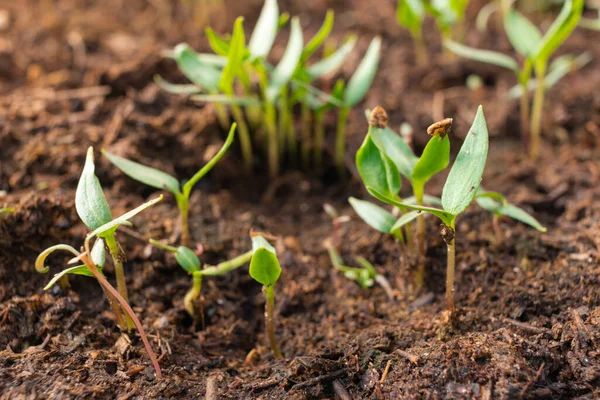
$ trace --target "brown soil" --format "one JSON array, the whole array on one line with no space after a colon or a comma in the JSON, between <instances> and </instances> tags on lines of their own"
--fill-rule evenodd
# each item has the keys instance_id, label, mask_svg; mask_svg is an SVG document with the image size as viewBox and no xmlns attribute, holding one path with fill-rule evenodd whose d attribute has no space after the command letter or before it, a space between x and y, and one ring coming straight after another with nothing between
<instances>
[{"instance_id":1,"label":"brown soil","mask_svg":"<svg viewBox=\"0 0 600 400\"><path fill-rule=\"evenodd\" d=\"M518 104L505 101L504 93L515 82L510 73L476 63L440 59L438 34L430 23L427 35L435 59L425 68L414 68L410 38L395 22L393 2L280 1L281 9L300 15L308 33L316 31L328 5L336 10L335 38L340 40L349 28L360 33L359 50L341 71L348 77L374 34L384 36L384 54L376 82L363 105L384 105L394 126L407 119L415 128L418 148L426 141L425 128L439 115L455 118L454 149L469 126L479 102L485 107L492 140L484 187L505 193L510 201L527 209L549 228L544 235L513 221L502 221L504 242L495 244L490 216L475 206L460 219L457 235L457 286L458 322L452 330L443 320L445 251L435 220L429 219L426 288L414 290L409 269L392 238L382 237L359 220L347 203L347 196L365 196L356 178L345 182L290 170L271 183L259 166L255 177L240 176L239 149L233 149L194 193L191 213L194 239L204 246L203 262L216 263L248 250L250 227L281 235L280 252L283 274L276 288L277 334L286 360L276 362L265 343L262 292L243 268L227 276L206 280L203 288L206 328L197 327L181 307L190 279L171 258L145 244L148 237L177 241L177 210L170 196L119 236L129 258L126 264L132 305L140 317L161 360L165 379L157 381L137 336L122 339L99 287L89 278L75 277L70 290L41 290L51 276L37 274L32 265L40 250L61 242L79 246L86 232L75 212L72 198L88 146L103 147L181 176L188 176L223 139L212 109L160 91L151 80L155 72L182 81L174 64L160 58L160 51L185 40L197 49L207 49L203 36L178 1L0 1L0 14L9 18L0 24L0 191L0 206L16 205L16 213L0 215L0 399L75 398L178 398L239 399L570 398L591 399L600 397L600 121L600 42L597 34L578 30L561 52L591 51L596 60L551 89L545 108L545 145L541 159L533 164L524 157L518 129ZM321 207L328 202L352 219L341 227L341 252L348 261L357 254L368 258L394 285L395 302L390 302L380 287L364 291L332 268L322 243L332 235L331 222ZM98 155L97 171L115 215L157 194L126 177ZM237 15L246 15L246 27L253 27L262 1L231 1L211 18L217 31L226 32ZM349 122L347 166L352 173L353 155L366 130L366 122L357 108ZM494 25L486 35L469 29L468 43L509 51L508 41ZM463 83L472 72L484 77L485 87L470 92ZM440 194L443 177L438 177L427 189L433 194ZM54 273L67 261L56 255L49 260ZM285 40L277 43L274 54L281 54ZM474 14L481 5L474 1L469 12Z\"/></svg>"}]
</instances>

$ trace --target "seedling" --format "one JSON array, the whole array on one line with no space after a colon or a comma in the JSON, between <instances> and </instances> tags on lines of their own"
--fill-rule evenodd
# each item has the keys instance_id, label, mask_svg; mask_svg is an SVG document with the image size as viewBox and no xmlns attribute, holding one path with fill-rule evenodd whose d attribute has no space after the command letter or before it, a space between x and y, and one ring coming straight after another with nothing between
<instances>
[{"instance_id":1,"label":"seedling","mask_svg":"<svg viewBox=\"0 0 600 400\"><path fill-rule=\"evenodd\" d=\"M283 356L276 342L274 331L274 285L279 279L281 272L281 268L276 253L275 249L261 234L257 233L251 232L252 244L253 248L249 271L251 277L258 282L263 285L263 291L266 297L265 312L265 320L267 333L273 353L276 359L282 359Z\"/></svg>"},{"instance_id":2,"label":"seedling","mask_svg":"<svg viewBox=\"0 0 600 400\"><path fill-rule=\"evenodd\" d=\"M150 243L166 251L173 253L178 264L188 273L192 276L193 281L192 286L185 296L183 301L185 309L192 318L196 319L200 319L204 328L204 316L202 310L199 315L195 312L194 305L195 300L200 298L203 276L213 276L224 275L236 269L241 267L249 261L252 255L252 250L230 260L220 263L215 266L206 266L202 269L199 257L189 248L184 246L175 247L166 245L150 238Z\"/></svg>"},{"instance_id":3,"label":"seedling","mask_svg":"<svg viewBox=\"0 0 600 400\"><path fill-rule=\"evenodd\" d=\"M530 158L537 159L540 150L542 114L545 90L548 88L547 79L548 62L555 50L568 38L579 22L582 13L584 0L566 0L561 11L544 36L525 16L513 9L508 10L504 19L504 27L508 37L515 51L525 57L521 68L515 59L504 54L492 51L471 48L449 40L443 43L448 49L463 57L486 63L497 65L514 71L521 87L521 125L522 135L529 148ZM529 116L529 85L533 69L536 77L532 112ZM558 64L555 68L565 69L563 65ZM549 75L559 75L551 69Z\"/></svg>"},{"instance_id":4,"label":"seedling","mask_svg":"<svg viewBox=\"0 0 600 400\"><path fill-rule=\"evenodd\" d=\"M371 195L388 204L398 207L420 212L426 212L432 214L441 220L442 224L440 232L447 246L448 255L447 260L446 293L447 307L451 316L455 308L454 289L456 219L466 210L478 193L487 157L489 141L487 127L482 107L480 105L473 123L451 169L443 189L441 200L442 209L410 204L406 202L399 201L395 195L396 191L389 190L393 185L394 179L392 175L386 175L385 170L390 168L392 164L385 152L379 152L379 173L375 175L376 179L371 179L367 185L367 189ZM370 133L376 136L382 128L371 124ZM498 197L499 195L489 193L480 197ZM377 162L371 164L376 167Z\"/></svg>"},{"instance_id":5,"label":"seedling","mask_svg":"<svg viewBox=\"0 0 600 400\"><path fill-rule=\"evenodd\" d=\"M230 146L233 140L236 127L235 122L231 127L227 139L217 154L207 163L188 181L183 185L174 177L164 172L115 155L103 150L106 157L118 168L128 176L142 183L155 188L171 192L175 197L180 212L181 224L181 238L183 246L189 246L191 240L190 236L188 219L189 205L189 198L194 185L211 170L222 157Z\"/></svg>"},{"instance_id":6,"label":"seedling","mask_svg":"<svg viewBox=\"0 0 600 400\"><path fill-rule=\"evenodd\" d=\"M332 220L333 232L333 236L332 240L334 249L338 249L340 245L340 230L341 224L349 221L351 219L345 215L339 215L338 211L330 204L324 204L323 208L326 213Z\"/></svg>"},{"instance_id":7,"label":"seedling","mask_svg":"<svg viewBox=\"0 0 600 400\"><path fill-rule=\"evenodd\" d=\"M407 203L415 203L422 206L426 200L430 204L439 203L439 199L425 195L425 185L432 177L446 168L449 162L450 146L448 134L452 124L452 119L446 119L429 126L428 133L431 137L420 158L416 156L406 141L387 126L387 115L382 107L376 107L372 113L367 112L370 122L369 132L356 155L356 165L365 186L378 187L392 197L400 201L398 194L400 190L403 176L411 183L414 198L406 199ZM417 231L418 253L421 259L421 270L416 278L417 283L421 285L423 278L423 258L426 253L424 216L420 213L400 208L404 214L399 218L381 207L366 201L350 198L350 203L361 218L376 230L391 234L401 241L403 240L402 227L406 230L406 238L409 252L414 252L413 247L412 229L408 223L417 218ZM388 181L381 181L382 173L391 177ZM389 187L385 187L389 182Z\"/></svg>"},{"instance_id":8,"label":"seedling","mask_svg":"<svg viewBox=\"0 0 600 400\"><path fill-rule=\"evenodd\" d=\"M355 261L362 267L358 268L346 266L340 255L333 246L327 246L328 253L334 268L342 272L347 279L354 281L365 290L373 286L376 281L384 290L389 299L393 301L394 298L391 286L386 278L382 275L377 273L376 269L369 261L362 257L356 257Z\"/></svg>"},{"instance_id":9,"label":"seedling","mask_svg":"<svg viewBox=\"0 0 600 400\"><path fill-rule=\"evenodd\" d=\"M86 195L86 202L75 200L78 213L83 222L89 227L92 221L94 225L101 223L87 235L81 252L66 244L55 245L43 251L38 257L35 264L36 270L41 273L46 273L50 270L45 264L46 258L52 253L58 250L70 252L75 256L68 264L83 263L82 265L69 268L64 270L55 276L44 289L49 289L58 281L69 275L81 275L94 277L102 288L114 313L118 325L124 330L129 330L129 320L138 331L155 370L158 380L162 376L159 364L147 338L141 323L128 303L127 299L108 282L102 271L105 261L105 252L104 245L114 238L115 232L120 225L131 225L129 220L140 212L161 200L163 196L147 202L115 219L111 217L109 209L99 184L93 173L93 153L91 147L84 171L90 172L91 165L91 175L85 173L82 177L84 188L81 192ZM90 250L90 242L97 237L94 247ZM89 179L90 175L95 179ZM117 267L115 262L115 272Z\"/></svg>"}]
</instances>

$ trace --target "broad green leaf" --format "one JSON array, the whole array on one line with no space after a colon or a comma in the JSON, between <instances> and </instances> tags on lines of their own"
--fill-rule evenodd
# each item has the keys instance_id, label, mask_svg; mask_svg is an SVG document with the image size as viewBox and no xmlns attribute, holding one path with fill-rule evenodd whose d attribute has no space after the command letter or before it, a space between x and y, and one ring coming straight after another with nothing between
<instances>
[{"instance_id":1,"label":"broad green leaf","mask_svg":"<svg viewBox=\"0 0 600 400\"><path fill-rule=\"evenodd\" d=\"M253 252L250 264L249 271L251 277L264 286L271 286L275 284L279 278L281 271L280 265L274 248L263 236L257 235L252 237L252 242Z\"/></svg>"},{"instance_id":2,"label":"broad green leaf","mask_svg":"<svg viewBox=\"0 0 600 400\"><path fill-rule=\"evenodd\" d=\"M418 211L414 210L403 214L398 220L396 220L392 227L390 231L392 232L398 230L415 219L421 214L422 214L422 211Z\"/></svg>"},{"instance_id":3,"label":"broad green leaf","mask_svg":"<svg viewBox=\"0 0 600 400\"><path fill-rule=\"evenodd\" d=\"M239 69L241 69L245 48L245 35L243 25L244 17L238 17L235 22L233 33L227 56L228 61L224 69L219 82L218 86L224 94L232 94L234 81Z\"/></svg>"},{"instance_id":4,"label":"broad green leaf","mask_svg":"<svg viewBox=\"0 0 600 400\"><path fill-rule=\"evenodd\" d=\"M504 23L507 35L514 49L521 54L528 57L531 57L542 37L540 32L529 20L516 10L510 9L506 15Z\"/></svg>"},{"instance_id":5,"label":"broad green leaf","mask_svg":"<svg viewBox=\"0 0 600 400\"><path fill-rule=\"evenodd\" d=\"M472 48L451 40L444 40L444 46L449 50L462 57L473 60L489 64L497 65L507 69L509 69L517 73L519 72L519 67L517 62L512 58L504 54L492 51Z\"/></svg>"},{"instance_id":6,"label":"broad green leaf","mask_svg":"<svg viewBox=\"0 0 600 400\"><path fill-rule=\"evenodd\" d=\"M265 0L265 2L258 20L251 37L248 47L253 58L266 58L271 49L277 33L279 22L279 10L277 0Z\"/></svg>"},{"instance_id":7,"label":"broad green leaf","mask_svg":"<svg viewBox=\"0 0 600 400\"><path fill-rule=\"evenodd\" d=\"M536 63L546 63L554 51L568 38L579 22L583 10L584 0L565 0L564 4L557 18L552 24L541 40L533 53L532 58L536 60Z\"/></svg>"},{"instance_id":8,"label":"broad green leaf","mask_svg":"<svg viewBox=\"0 0 600 400\"><path fill-rule=\"evenodd\" d=\"M411 178L410 177L414 193L417 198L422 198L424 193L424 185L435 175L446 168L448 166L450 157L450 141L447 134L442 140L436 136L431 138L423 151L423 153L414 166Z\"/></svg>"},{"instance_id":9,"label":"broad green leaf","mask_svg":"<svg viewBox=\"0 0 600 400\"><path fill-rule=\"evenodd\" d=\"M334 13L331 9L327 11L325 19L321 27L317 33L312 37L304 47L301 57L302 62L304 62L321 46L324 41L329 35L332 29L334 20Z\"/></svg>"},{"instance_id":10,"label":"broad green leaf","mask_svg":"<svg viewBox=\"0 0 600 400\"><path fill-rule=\"evenodd\" d=\"M313 79L315 79L335 73L341 66L356 44L357 38L353 35L338 49L331 55L313 64L306 69L307 74Z\"/></svg>"},{"instance_id":11,"label":"broad green leaf","mask_svg":"<svg viewBox=\"0 0 600 400\"><path fill-rule=\"evenodd\" d=\"M214 32L212 28L207 27L205 31L210 45L213 50L217 55L224 56L228 55L230 43L225 40L221 38Z\"/></svg>"},{"instance_id":12,"label":"broad green leaf","mask_svg":"<svg viewBox=\"0 0 600 400\"><path fill-rule=\"evenodd\" d=\"M175 255L176 260L179 265L185 270L189 273L192 273L200 270L201 264L199 259L193 251L187 247L183 246L179 246Z\"/></svg>"},{"instance_id":13,"label":"broad green leaf","mask_svg":"<svg viewBox=\"0 0 600 400\"><path fill-rule=\"evenodd\" d=\"M394 216L386 210L370 202L357 199L353 197L349 197L349 202L358 215L370 226L376 230L383 233L390 233L395 222Z\"/></svg>"},{"instance_id":14,"label":"broad green leaf","mask_svg":"<svg viewBox=\"0 0 600 400\"><path fill-rule=\"evenodd\" d=\"M218 90L218 85L221 75L221 71L207 63L201 61L197 53L186 44L183 43L176 46L174 50L175 59L179 68L186 77L195 84L206 90L213 91Z\"/></svg>"},{"instance_id":15,"label":"broad green leaf","mask_svg":"<svg viewBox=\"0 0 600 400\"><path fill-rule=\"evenodd\" d=\"M159 197L149 201L113 220L97 228L93 231L87 235L87 238L91 238L95 236L103 237L104 235L113 233L120 225L132 225L128 220L136 215L140 212L162 200L163 196L161 194Z\"/></svg>"},{"instance_id":16,"label":"broad green leaf","mask_svg":"<svg viewBox=\"0 0 600 400\"><path fill-rule=\"evenodd\" d=\"M174 177L162 171L124 158L113 154L102 149L103 154L109 159L108 160L128 176L140 182L152 187L163 190L167 190L175 195L180 192L180 188L179 181Z\"/></svg>"},{"instance_id":17,"label":"broad green leaf","mask_svg":"<svg viewBox=\"0 0 600 400\"><path fill-rule=\"evenodd\" d=\"M348 107L353 107L363 99L371 86L377 70L379 62L381 49L381 37L376 37L371 42L364 57L349 81L344 92L344 104Z\"/></svg>"},{"instance_id":18,"label":"broad green leaf","mask_svg":"<svg viewBox=\"0 0 600 400\"><path fill-rule=\"evenodd\" d=\"M489 197L477 197L476 200L479 206L495 214L504 215L524 223L542 232L546 232L548 230L542 225L532 216L522 209L509 203L503 204L500 202L496 201Z\"/></svg>"},{"instance_id":19,"label":"broad green leaf","mask_svg":"<svg viewBox=\"0 0 600 400\"><path fill-rule=\"evenodd\" d=\"M241 97L237 96L223 95L216 94L214 95L195 95L190 97L190 99L195 101L204 102L226 104L233 104L245 107L248 106L258 106L262 103L256 98L248 96Z\"/></svg>"},{"instance_id":20,"label":"broad green leaf","mask_svg":"<svg viewBox=\"0 0 600 400\"><path fill-rule=\"evenodd\" d=\"M392 205L401 209L407 209L417 211L427 212L439 218L446 225L450 226L456 217L456 216L444 210L439 209L430 207L416 205L398 201L389 197L378 191L372 187L367 187L367 189L372 196L385 203Z\"/></svg>"},{"instance_id":21,"label":"broad green leaf","mask_svg":"<svg viewBox=\"0 0 600 400\"><path fill-rule=\"evenodd\" d=\"M83 171L77 186L75 198L75 204L78 215L87 227L92 230L112 220L111 212L99 181L95 174L95 170L93 148L89 146Z\"/></svg>"},{"instance_id":22,"label":"broad green leaf","mask_svg":"<svg viewBox=\"0 0 600 400\"><path fill-rule=\"evenodd\" d=\"M370 186L375 188L379 191L392 198L396 198L401 187L400 175L395 165L384 152L383 154L374 142L370 133L366 135L362 145L356 153L356 164L358 171L365 186ZM370 127L369 133L378 128Z\"/></svg>"},{"instance_id":23,"label":"broad green leaf","mask_svg":"<svg viewBox=\"0 0 600 400\"><path fill-rule=\"evenodd\" d=\"M397 17L399 24L407 28L414 36L420 32L424 17L425 11L422 0L399 0L397 8Z\"/></svg>"},{"instance_id":24,"label":"broad green leaf","mask_svg":"<svg viewBox=\"0 0 600 400\"><path fill-rule=\"evenodd\" d=\"M288 84L299 62L302 53L303 41L303 35L299 20L297 17L293 17L291 24L291 32L287 47L283 56L279 63L271 75L271 77L267 91L267 98L272 102L277 98L284 86Z\"/></svg>"},{"instance_id":25,"label":"broad green leaf","mask_svg":"<svg viewBox=\"0 0 600 400\"><path fill-rule=\"evenodd\" d=\"M169 82L165 80L159 75L154 75L154 82L162 89L169 93L174 94L180 94L187 95L199 93L203 90L200 87L194 84L176 84Z\"/></svg>"},{"instance_id":26,"label":"broad green leaf","mask_svg":"<svg viewBox=\"0 0 600 400\"><path fill-rule=\"evenodd\" d=\"M196 183L211 170L214 166L222 157L231 145L233 141L237 124L233 123L228 134L227 138L225 142L217 154L208 162L187 182L183 186L181 191L185 194L189 194Z\"/></svg>"},{"instance_id":27,"label":"broad green leaf","mask_svg":"<svg viewBox=\"0 0 600 400\"><path fill-rule=\"evenodd\" d=\"M487 127L482 107L479 106L476 116L472 125L468 132L450 172L443 189L442 196L442 202L444 210L454 215L459 215L469 206L478 191L481 181L487 158L489 141Z\"/></svg>"},{"instance_id":28,"label":"broad green leaf","mask_svg":"<svg viewBox=\"0 0 600 400\"><path fill-rule=\"evenodd\" d=\"M70 275L80 275L84 276L93 277L94 276L87 266L83 265L68 268L54 275L47 285L45 286L43 290L48 290L54 286L63 276ZM98 270L101 272L101 269Z\"/></svg>"}]
</instances>

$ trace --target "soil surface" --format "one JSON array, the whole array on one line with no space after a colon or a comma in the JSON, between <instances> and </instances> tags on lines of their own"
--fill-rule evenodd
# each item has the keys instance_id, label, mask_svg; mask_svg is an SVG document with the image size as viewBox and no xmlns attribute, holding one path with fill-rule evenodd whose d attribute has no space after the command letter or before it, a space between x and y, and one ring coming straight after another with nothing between
<instances>
[{"instance_id":1,"label":"soil surface","mask_svg":"<svg viewBox=\"0 0 600 400\"><path fill-rule=\"evenodd\" d=\"M74 277L70 289L41 290L53 274L39 275L32 266L40 251L59 242L79 247L87 231L74 210L74 193L88 146L96 148L96 170L115 216L159 194L119 173L99 152L102 147L182 177L189 176L221 145L225 134L216 122L213 108L162 92L153 82L154 73L184 83L174 63L161 57L161 51L185 41L198 50L207 49L200 16L194 19L182 0L108 0L0 1L0 207L15 206L16 212L0 215L0 399L90 398L111 399L189 398L226 399L315 399L568 398L591 399L600 397L600 90L600 41L596 32L577 30L559 53L590 51L595 60L550 90L545 104L544 147L537 163L526 159L519 137L517 102L506 99L506 92L516 81L509 71L441 55L438 33L430 20L425 34L432 58L427 67L414 67L411 38L396 24L393 1L280 1L281 9L300 16L307 36L317 31L328 6L337 11L333 39L340 41L349 30L359 33L359 44L340 74L349 78L373 35L383 35L383 56L375 83L362 106L387 108L393 128L406 120L414 126L417 151L426 141L425 127L442 117L454 117L453 148L456 152L480 104L484 105L491 137L490 154L482 186L499 192L537 217L549 230L543 234L512 220L501 220L503 241L495 240L491 216L475 205L459 219L457 233L457 324L451 329L444 319L445 248L436 221L427 219L427 276L423 289L412 285L411 267L392 238L377 233L361 221L347 204L348 196L367 197L355 175L352 159L368 127L358 106L349 121L347 162L349 179L339 180L331 170L304 172L288 168L278 180L268 181L262 161L250 177L242 175L239 148L235 146L193 193L191 213L192 237L203 247L202 262L216 264L251 249L247 233L251 228L276 234L283 274L276 286L276 334L286 359L277 362L271 354L264 332L264 300L260 286L249 277L246 266L226 276L205 280L203 287L204 329L187 315L181 304L191 280L172 258L146 244L150 236L176 245L178 238L177 210L172 195L135 220L133 228L119 230L118 237L127 255L126 270L132 306L144 324L165 376L157 381L137 335L121 336L100 287L88 277ZM326 202L351 219L339 231L340 254L350 263L356 255L366 257L392 283L393 302L379 285L365 291L333 269L323 245L333 234L332 222L322 208ZM237 15L244 15L248 34L256 21L262 1L227 1L207 18L217 32L228 32ZM486 33L477 32L471 23L483 2L470 2L467 44L510 52L509 43L493 18ZM476 91L463 85L470 74L482 76L484 85ZM68 259L57 255L48 259L53 273L63 268ZM430 194L440 195L444 176L439 176L426 187ZM287 32L275 43L274 60L283 53ZM550 14L536 14L535 21L547 28ZM328 133L333 136L335 117L328 114Z\"/></svg>"}]
</instances>

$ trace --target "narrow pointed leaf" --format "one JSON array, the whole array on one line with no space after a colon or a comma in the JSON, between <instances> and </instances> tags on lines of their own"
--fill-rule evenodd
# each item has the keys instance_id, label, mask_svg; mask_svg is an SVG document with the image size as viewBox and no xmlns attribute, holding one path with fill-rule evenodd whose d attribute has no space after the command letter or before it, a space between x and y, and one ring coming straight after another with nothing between
<instances>
[{"instance_id":1,"label":"narrow pointed leaf","mask_svg":"<svg viewBox=\"0 0 600 400\"><path fill-rule=\"evenodd\" d=\"M505 20L505 30L510 41L514 49L521 54L528 57L532 57L542 37L540 31L525 17L521 13L511 8L506 15Z\"/></svg>"},{"instance_id":2,"label":"narrow pointed leaf","mask_svg":"<svg viewBox=\"0 0 600 400\"><path fill-rule=\"evenodd\" d=\"M169 93L174 94L178 94L187 95L199 93L203 90L200 87L194 84L175 84L167 81L158 75L154 75L154 81L160 88Z\"/></svg>"},{"instance_id":3,"label":"narrow pointed leaf","mask_svg":"<svg viewBox=\"0 0 600 400\"><path fill-rule=\"evenodd\" d=\"M430 139L421 156L414 166L411 179L415 196L420 199L423 196L424 186L433 176L442 171L448 166L450 157L450 141L447 134L442 140L437 136Z\"/></svg>"},{"instance_id":4,"label":"narrow pointed leaf","mask_svg":"<svg viewBox=\"0 0 600 400\"><path fill-rule=\"evenodd\" d=\"M308 42L304 47L301 58L302 61L306 61L322 44L329 35L332 29L334 20L334 14L333 10L328 10L324 21L321 27L317 33Z\"/></svg>"},{"instance_id":5,"label":"narrow pointed leaf","mask_svg":"<svg viewBox=\"0 0 600 400\"><path fill-rule=\"evenodd\" d=\"M339 69L349 54L353 49L356 43L356 36L351 36L346 42L331 55L313 64L306 69L307 74L313 79L315 79L332 74L339 70Z\"/></svg>"},{"instance_id":6,"label":"narrow pointed leaf","mask_svg":"<svg viewBox=\"0 0 600 400\"><path fill-rule=\"evenodd\" d=\"M381 207L370 202L357 199L353 197L349 197L349 202L358 215L370 226L376 230L383 233L390 233L396 220L391 213Z\"/></svg>"},{"instance_id":7,"label":"narrow pointed leaf","mask_svg":"<svg viewBox=\"0 0 600 400\"><path fill-rule=\"evenodd\" d=\"M239 69L241 69L245 48L245 35L243 25L244 17L238 17L235 22L233 33L227 56L228 60L220 79L218 86L223 93L231 95L233 92L233 85Z\"/></svg>"},{"instance_id":8,"label":"narrow pointed leaf","mask_svg":"<svg viewBox=\"0 0 600 400\"><path fill-rule=\"evenodd\" d=\"M186 77L195 84L206 90L213 91L218 90L218 85L221 75L221 71L211 65L201 61L197 53L186 44L183 43L176 46L174 50L175 59L179 68Z\"/></svg>"},{"instance_id":9,"label":"narrow pointed leaf","mask_svg":"<svg viewBox=\"0 0 600 400\"><path fill-rule=\"evenodd\" d=\"M534 51L532 56L536 61L545 63L556 49L568 38L579 22L583 10L584 0L565 0L564 4L557 18L552 24L539 43Z\"/></svg>"},{"instance_id":10,"label":"narrow pointed leaf","mask_svg":"<svg viewBox=\"0 0 600 400\"><path fill-rule=\"evenodd\" d=\"M250 262L249 273L252 278L264 286L273 286L277 281L281 273L281 269L274 247L263 237L259 235L252 237L252 243L253 251L252 258Z\"/></svg>"},{"instance_id":11,"label":"narrow pointed leaf","mask_svg":"<svg viewBox=\"0 0 600 400\"><path fill-rule=\"evenodd\" d=\"M513 58L501 53L485 50L478 49L466 46L451 40L444 40L444 46L454 53L462 57L473 60L489 64L493 64L513 71L517 74L519 71L519 67L517 62Z\"/></svg>"},{"instance_id":12,"label":"narrow pointed leaf","mask_svg":"<svg viewBox=\"0 0 600 400\"><path fill-rule=\"evenodd\" d=\"M213 28L208 27L205 31L210 45L213 50L217 55L226 56L229 51L230 43L223 39L218 36L212 29Z\"/></svg>"},{"instance_id":13,"label":"narrow pointed leaf","mask_svg":"<svg viewBox=\"0 0 600 400\"><path fill-rule=\"evenodd\" d=\"M128 176L135 180L155 188L163 190L167 190L175 195L180 192L180 185L178 180L174 177L162 171L124 158L113 154L107 151L103 150L103 153L109 160L113 164Z\"/></svg>"},{"instance_id":14,"label":"narrow pointed leaf","mask_svg":"<svg viewBox=\"0 0 600 400\"><path fill-rule=\"evenodd\" d=\"M371 86L377 70L379 62L381 49L381 37L376 37L371 42L364 57L357 68L347 85L344 94L344 104L348 107L353 107L363 99Z\"/></svg>"},{"instance_id":15,"label":"narrow pointed leaf","mask_svg":"<svg viewBox=\"0 0 600 400\"><path fill-rule=\"evenodd\" d=\"M91 146L88 150L83 171L77 186L75 200L76 209L79 216L86 226L92 230L112 220L111 212L99 181L95 174L95 170L93 149Z\"/></svg>"},{"instance_id":16,"label":"narrow pointed leaf","mask_svg":"<svg viewBox=\"0 0 600 400\"><path fill-rule=\"evenodd\" d=\"M403 214L398 220L396 220L392 227L390 231L392 232L398 230L418 217L423 211L420 211L414 210Z\"/></svg>"},{"instance_id":17,"label":"narrow pointed leaf","mask_svg":"<svg viewBox=\"0 0 600 400\"><path fill-rule=\"evenodd\" d=\"M290 36L286 50L281 60L273 72L271 78L267 92L267 97L270 101L274 101L280 93L282 88L289 82L299 62L302 53L303 41L303 35L298 17L293 17L291 24L291 31Z\"/></svg>"},{"instance_id":18,"label":"narrow pointed leaf","mask_svg":"<svg viewBox=\"0 0 600 400\"><path fill-rule=\"evenodd\" d=\"M147 208L153 205L162 200L163 196L161 194L159 197L149 201L115 219L106 224L99 227L87 235L88 238L96 236L103 237L105 234L113 232L121 225L132 225L128 220Z\"/></svg>"},{"instance_id":19,"label":"narrow pointed leaf","mask_svg":"<svg viewBox=\"0 0 600 400\"><path fill-rule=\"evenodd\" d=\"M467 134L447 179L442 192L442 202L444 210L454 215L459 215L469 206L478 191L481 181L487 158L489 141L487 127L482 107L479 106L474 122Z\"/></svg>"},{"instance_id":20,"label":"narrow pointed leaf","mask_svg":"<svg viewBox=\"0 0 600 400\"><path fill-rule=\"evenodd\" d=\"M94 276L87 266L83 265L68 268L54 275L47 285L45 286L43 290L48 290L54 286L63 276L70 275L80 275L84 276L93 277ZM101 272L101 269L98 270Z\"/></svg>"},{"instance_id":21,"label":"narrow pointed leaf","mask_svg":"<svg viewBox=\"0 0 600 400\"><path fill-rule=\"evenodd\" d=\"M253 58L266 58L271 49L277 33L279 22L279 10L277 0L265 0L265 2L258 20L250 39L249 48L251 54Z\"/></svg>"},{"instance_id":22,"label":"narrow pointed leaf","mask_svg":"<svg viewBox=\"0 0 600 400\"><path fill-rule=\"evenodd\" d=\"M497 214L504 215L524 223L542 232L546 232L547 230L539 221L522 209L509 203L503 205L503 204L488 197L477 197L476 200L479 206L490 212Z\"/></svg>"},{"instance_id":23,"label":"narrow pointed leaf","mask_svg":"<svg viewBox=\"0 0 600 400\"><path fill-rule=\"evenodd\" d=\"M244 107L249 106L258 106L262 103L257 98L246 96L242 97L238 96L222 95L214 94L216 95L195 95L190 97L191 100L202 102L239 105Z\"/></svg>"}]
</instances>

